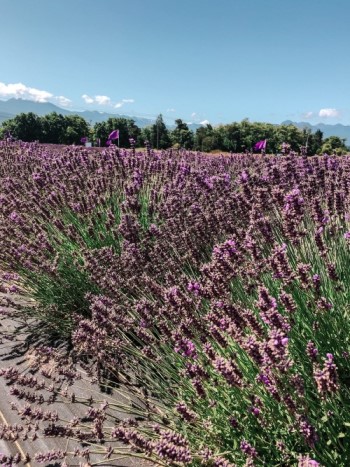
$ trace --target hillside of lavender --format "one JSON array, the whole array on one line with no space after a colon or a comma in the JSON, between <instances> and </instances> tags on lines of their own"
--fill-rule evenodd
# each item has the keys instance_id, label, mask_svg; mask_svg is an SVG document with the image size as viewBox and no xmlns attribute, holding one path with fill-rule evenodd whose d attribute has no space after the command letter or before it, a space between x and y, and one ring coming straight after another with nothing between
<instances>
[{"instance_id":1,"label":"hillside of lavender","mask_svg":"<svg viewBox=\"0 0 350 467\"><path fill-rule=\"evenodd\" d=\"M11 442L33 436L66 438L78 442L76 450L37 452L31 460L36 465L69 465L69 455L81 459L81 466L97 465L91 455L98 456L102 465L114 465L120 459L131 457L137 467L143 459L157 466L252 466L345 467L350 465L350 156L305 156L290 152L280 156L252 154L213 155L183 150L139 151L114 147L103 149L0 141L0 270L2 291L32 299L34 306L18 305L12 310L1 307L0 315L17 323L16 337L0 328L2 342L9 342L22 333L28 344L27 372L22 373L10 365L0 373L19 402L11 406L19 421L14 425L0 424L0 439ZM53 401L85 405L86 416L67 420L49 408ZM76 380L97 384L100 392L95 399L85 400L72 390ZM20 465L24 458L0 454L0 465ZM129 397L129 405L120 403L120 396Z\"/></svg>"}]
</instances>

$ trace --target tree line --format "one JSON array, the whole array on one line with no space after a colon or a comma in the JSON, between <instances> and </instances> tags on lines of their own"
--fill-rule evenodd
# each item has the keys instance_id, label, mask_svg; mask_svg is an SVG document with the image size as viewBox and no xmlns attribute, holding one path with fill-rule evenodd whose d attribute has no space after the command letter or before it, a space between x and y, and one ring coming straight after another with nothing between
<instances>
[{"instance_id":1,"label":"tree line","mask_svg":"<svg viewBox=\"0 0 350 467\"><path fill-rule=\"evenodd\" d=\"M331 153L341 154L347 151L345 140L333 135L324 139L322 131L318 130L314 132L307 128L300 129L292 124L284 125L277 125L260 122L251 122L247 119L237 122L215 126L208 124L192 131L187 124L180 119L175 120L175 128L169 129L166 125L161 114L157 118L154 124L140 129L132 118L110 118L103 122L96 123L92 126L85 119L78 115L65 116L54 112L43 116L39 116L33 113L23 113L3 122L0 128L0 139L10 135L14 138L24 141L38 141L42 143L61 144L81 144L81 138L85 137L94 144L104 146L110 133L115 129L119 129L119 147L129 148L131 144L144 148L146 140L154 149L181 148L206 152L214 151L235 152L252 151L255 143L260 140L267 139L266 153L281 153L282 143L288 143L293 151L300 152L303 147L309 155L325 153Z\"/></svg>"}]
</instances>

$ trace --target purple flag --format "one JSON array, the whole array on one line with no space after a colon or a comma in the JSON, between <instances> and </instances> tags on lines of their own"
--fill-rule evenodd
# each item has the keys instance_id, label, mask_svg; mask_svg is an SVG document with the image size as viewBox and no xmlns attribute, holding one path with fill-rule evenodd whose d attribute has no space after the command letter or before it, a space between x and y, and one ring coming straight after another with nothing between
<instances>
[{"instance_id":1,"label":"purple flag","mask_svg":"<svg viewBox=\"0 0 350 467\"><path fill-rule=\"evenodd\" d=\"M119 130L115 130L111 132L109 136L109 140L118 139L119 139Z\"/></svg>"},{"instance_id":2,"label":"purple flag","mask_svg":"<svg viewBox=\"0 0 350 467\"><path fill-rule=\"evenodd\" d=\"M88 138L84 136L84 138L83 136L80 140L81 143L86 143L88 140Z\"/></svg>"},{"instance_id":3,"label":"purple flag","mask_svg":"<svg viewBox=\"0 0 350 467\"><path fill-rule=\"evenodd\" d=\"M266 149L266 145L267 141L266 139L264 140L258 141L254 146L254 150L257 150Z\"/></svg>"},{"instance_id":4,"label":"purple flag","mask_svg":"<svg viewBox=\"0 0 350 467\"><path fill-rule=\"evenodd\" d=\"M110 146L111 145L111 141L109 138L106 142L106 146Z\"/></svg>"}]
</instances>

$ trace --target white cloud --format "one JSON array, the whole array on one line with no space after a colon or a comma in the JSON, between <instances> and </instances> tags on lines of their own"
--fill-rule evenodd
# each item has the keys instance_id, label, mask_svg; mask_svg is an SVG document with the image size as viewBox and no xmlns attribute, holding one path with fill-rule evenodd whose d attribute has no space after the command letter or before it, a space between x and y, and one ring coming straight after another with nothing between
<instances>
[{"instance_id":1,"label":"white cloud","mask_svg":"<svg viewBox=\"0 0 350 467\"><path fill-rule=\"evenodd\" d=\"M107 96L101 95L96 95L95 98L95 102L100 105L109 105L111 103L111 99Z\"/></svg>"},{"instance_id":2,"label":"white cloud","mask_svg":"<svg viewBox=\"0 0 350 467\"><path fill-rule=\"evenodd\" d=\"M121 108L124 104L129 103L133 103L136 101L133 99L122 99L121 101L116 103L115 105L114 103L114 108Z\"/></svg>"},{"instance_id":3,"label":"white cloud","mask_svg":"<svg viewBox=\"0 0 350 467\"><path fill-rule=\"evenodd\" d=\"M113 103L109 96L101 95L96 95L92 97L86 94L84 94L80 97L88 104L94 104L108 106L112 106L115 108L119 108L123 106L124 104L133 103L135 102L134 99L123 99L117 103Z\"/></svg>"},{"instance_id":4,"label":"white cloud","mask_svg":"<svg viewBox=\"0 0 350 467\"><path fill-rule=\"evenodd\" d=\"M194 112L191 114L191 118L192 122L193 122L197 124L207 125L211 123L205 118L205 114Z\"/></svg>"},{"instance_id":5,"label":"white cloud","mask_svg":"<svg viewBox=\"0 0 350 467\"><path fill-rule=\"evenodd\" d=\"M5 99L14 98L20 98L37 102L43 103L48 102L52 102L61 106L68 106L73 102L64 96L55 96L51 93L47 91L34 88L27 86L22 83L13 83L7 84L0 82L0 98L7 98Z\"/></svg>"},{"instance_id":6,"label":"white cloud","mask_svg":"<svg viewBox=\"0 0 350 467\"><path fill-rule=\"evenodd\" d=\"M174 112L177 111L173 108L169 108L165 111L168 112Z\"/></svg>"},{"instance_id":7,"label":"white cloud","mask_svg":"<svg viewBox=\"0 0 350 467\"><path fill-rule=\"evenodd\" d=\"M91 104L94 102L94 99L86 94L84 94L80 97L82 97L82 99L86 102L84 103Z\"/></svg>"},{"instance_id":8,"label":"white cloud","mask_svg":"<svg viewBox=\"0 0 350 467\"><path fill-rule=\"evenodd\" d=\"M305 111L302 115L302 118L308 119L312 117L314 114L314 112L310 111L306 112Z\"/></svg>"},{"instance_id":9,"label":"white cloud","mask_svg":"<svg viewBox=\"0 0 350 467\"><path fill-rule=\"evenodd\" d=\"M133 99L123 99L117 103L113 103L109 96L101 95L96 95L92 97L84 93L81 97L87 104L91 104L95 103L95 104L107 106L112 106L115 108L119 108L126 104L130 103L134 103L136 101Z\"/></svg>"},{"instance_id":10,"label":"white cloud","mask_svg":"<svg viewBox=\"0 0 350 467\"><path fill-rule=\"evenodd\" d=\"M25 99L32 100L36 102L46 102L50 99L54 97L53 94L47 91L34 88L26 86L22 83L17 83L7 84L0 82L0 98L20 98Z\"/></svg>"},{"instance_id":11,"label":"white cloud","mask_svg":"<svg viewBox=\"0 0 350 467\"><path fill-rule=\"evenodd\" d=\"M63 96L56 96L55 99L59 105L66 107L66 106L70 106L72 103L73 102L69 99Z\"/></svg>"},{"instance_id":12,"label":"white cloud","mask_svg":"<svg viewBox=\"0 0 350 467\"><path fill-rule=\"evenodd\" d=\"M329 118L339 117L340 115L340 111L336 109L332 108L325 108L320 110L318 114L320 117L324 117L326 118L331 117Z\"/></svg>"},{"instance_id":13,"label":"white cloud","mask_svg":"<svg viewBox=\"0 0 350 467\"><path fill-rule=\"evenodd\" d=\"M84 94L80 97L88 104L92 104L95 103L99 105L111 105L111 99L107 96L101 95L97 95L93 97L90 96L86 94Z\"/></svg>"}]
</instances>

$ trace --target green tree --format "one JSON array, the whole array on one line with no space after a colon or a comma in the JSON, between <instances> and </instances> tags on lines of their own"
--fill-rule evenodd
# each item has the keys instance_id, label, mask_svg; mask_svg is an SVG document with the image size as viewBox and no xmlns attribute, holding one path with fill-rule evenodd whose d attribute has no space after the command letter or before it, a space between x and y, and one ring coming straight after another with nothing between
<instances>
[{"instance_id":1,"label":"green tree","mask_svg":"<svg viewBox=\"0 0 350 467\"><path fill-rule=\"evenodd\" d=\"M222 142L222 150L229 152L241 152L241 134L240 123L235 122L225 125L220 125L217 129L218 134L220 135L220 139Z\"/></svg>"},{"instance_id":2,"label":"green tree","mask_svg":"<svg viewBox=\"0 0 350 467\"><path fill-rule=\"evenodd\" d=\"M69 115L64 117L64 122L65 130L62 139L63 144L79 144L81 137L85 136L90 137L90 127L85 119L78 115Z\"/></svg>"},{"instance_id":3,"label":"green tree","mask_svg":"<svg viewBox=\"0 0 350 467\"><path fill-rule=\"evenodd\" d=\"M308 155L314 155L321 152L323 143L323 133L322 131L318 129L313 134L311 130L312 129L305 129L306 140L307 152Z\"/></svg>"},{"instance_id":4,"label":"green tree","mask_svg":"<svg viewBox=\"0 0 350 467\"><path fill-rule=\"evenodd\" d=\"M143 147L146 140L147 141L151 142L151 133L152 131L151 126L147 126L141 129L141 134L139 138L139 146Z\"/></svg>"},{"instance_id":5,"label":"green tree","mask_svg":"<svg viewBox=\"0 0 350 467\"><path fill-rule=\"evenodd\" d=\"M199 127L196 131L194 139L194 145L195 149L201 151L205 152L209 152L216 149L222 149L221 133L220 133L219 129L215 129L211 124L207 124L207 125Z\"/></svg>"},{"instance_id":6,"label":"green tree","mask_svg":"<svg viewBox=\"0 0 350 467\"><path fill-rule=\"evenodd\" d=\"M39 117L34 113L30 112L31 113L22 113L16 116L12 119L3 122L2 127L3 133L9 131L14 138L24 141L29 142L40 140L42 130L41 125L41 121Z\"/></svg>"},{"instance_id":7,"label":"green tree","mask_svg":"<svg viewBox=\"0 0 350 467\"><path fill-rule=\"evenodd\" d=\"M345 139L341 139L340 137L336 136L331 136L327 138L326 138L322 146L321 151L323 153L333 154L334 153L339 155L344 154L347 152L347 148L345 143Z\"/></svg>"},{"instance_id":8,"label":"green tree","mask_svg":"<svg viewBox=\"0 0 350 467\"><path fill-rule=\"evenodd\" d=\"M170 137L169 132L163 120L162 113L157 118L155 123L151 127L150 142L152 147L158 149L165 149L171 147L171 141Z\"/></svg>"},{"instance_id":9,"label":"green tree","mask_svg":"<svg viewBox=\"0 0 350 467\"><path fill-rule=\"evenodd\" d=\"M63 144L63 136L66 129L65 119L63 115L53 112L49 114L41 117L42 128L42 132L41 136L40 141L44 143L59 144Z\"/></svg>"},{"instance_id":10,"label":"green tree","mask_svg":"<svg viewBox=\"0 0 350 467\"><path fill-rule=\"evenodd\" d=\"M176 128L170 132L170 136L173 146L180 148L191 149L193 148L194 139L193 136L193 132L189 129L188 125L180 119L175 120Z\"/></svg>"},{"instance_id":11,"label":"green tree","mask_svg":"<svg viewBox=\"0 0 350 467\"><path fill-rule=\"evenodd\" d=\"M212 125L208 124L209 125L202 126L198 128L197 129L195 135L194 142L194 146L196 150L206 152L210 151L215 148L214 147L214 143L212 135L213 131Z\"/></svg>"}]
</instances>

